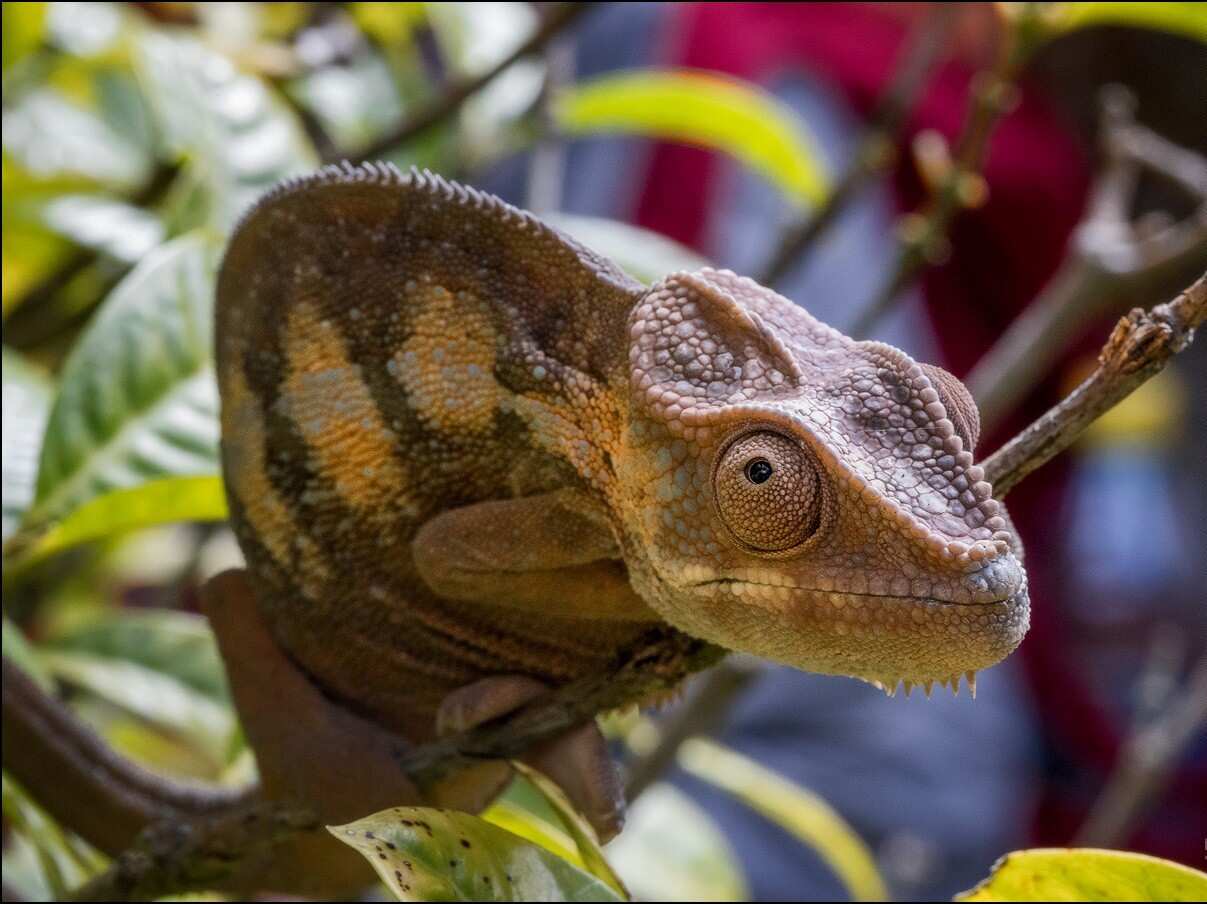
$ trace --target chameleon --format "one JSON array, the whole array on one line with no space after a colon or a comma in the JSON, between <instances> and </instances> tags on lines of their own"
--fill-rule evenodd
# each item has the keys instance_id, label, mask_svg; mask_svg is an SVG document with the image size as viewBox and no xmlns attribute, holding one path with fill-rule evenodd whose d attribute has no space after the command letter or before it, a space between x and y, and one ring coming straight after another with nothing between
<instances>
[{"instance_id":1,"label":"chameleon","mask_svg":"<svg viewBox=\"0 0 1207 904\"><path fill-rule=\"evenodd\" d=\"M216 284L215 349L221 408L221 459L232 526L247 568L217 578L206 604L267 793L321 799L323 817L351 819L413 797L470 810L485 806L509 778L507 764L487 762L422 794L391 774L392 751L504 715L545 690L601 671L654 626L668 624L694 637L800 669L861 678L885 689L958 685L1015 650L1028 628L1029 601L1020 538L973 457L980 427L976 406L958 378L880 341L854 341L774 291L724 269L672 273L649 287L529 213L429 172L371 163L335 166L278 185L245 214L230 239ZM589 724L532 752L606 839L620 827L623 796L599 731Z\"/></svg>"},{"instance_id":2,"label":"chameleon","mask_svg":"<svg viewBox=\"0 0 1207 904\"><path fill-rule=\"evenodd\" d=\"M504 675L556 686L603 667L653 623L662 621L699 638L809 671L855 676L889 689L973 676L1015 649L1028 625L1028 594L1017 535L972 456L980 426L975 404L957 378L881 342L851 340L768 288L724 270L673 273L649 288L527 212L430 173L369 164L329 168L276 188L245 216L229 243L217 287L216 350L222 408L222 459L232 519L266 624L284 652L326 693L414 743L433 738L441 705L455 690Z\"/></svg>"}]
</instances>

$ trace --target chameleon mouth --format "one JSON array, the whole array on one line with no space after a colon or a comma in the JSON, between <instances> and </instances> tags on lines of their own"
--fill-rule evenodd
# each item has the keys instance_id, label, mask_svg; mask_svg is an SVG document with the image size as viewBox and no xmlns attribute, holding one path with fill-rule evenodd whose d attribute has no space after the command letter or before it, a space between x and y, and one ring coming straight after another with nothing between
<instances>
[{"instance_id":1,"label":"chameleon mouth","mask_svg":"<svg viewBox=\"0 0 1207 904\"><path fill-rule=\"evenodd\" d=\"M740 596L744 592L763 592L745 590L745 588L766 588L772 591L784 591L782 595L786 597L795 594L831 594L840 596L899 601L910 601L945 606L975 607L984 606L994 606L1009 602L1026 593L1025 588L1013 593L1002 593L991 599L972 601L945 600L934 597L892 594L854 593L793 585L781 585L730 578L725 578L701 582L692 586L696 588L724 588Z\"/></svg>"},{"instance_id":2,"label":"chameleon mouth","mask_svg":"<svg viewBox=\"0 0 1207 904\"><path fill-rule=\"evenodd\" d=\"M729 636L718 641L806 671L852 676L871 683L892 696L902 683L908 695L915 685L923 687L928 695L934 683L947 686L955 693L964 679L974 695L976 672L997 663L1017 647L1029 626L1029 599L1025 576L1021 584L969 602L922 596L851 593L730 578L707 580L692 585L693 595L704 607L695 614L714 624L721 623ZM773 615L772 630L767 628L767 613Z\"/></svg>"}]
</instances>

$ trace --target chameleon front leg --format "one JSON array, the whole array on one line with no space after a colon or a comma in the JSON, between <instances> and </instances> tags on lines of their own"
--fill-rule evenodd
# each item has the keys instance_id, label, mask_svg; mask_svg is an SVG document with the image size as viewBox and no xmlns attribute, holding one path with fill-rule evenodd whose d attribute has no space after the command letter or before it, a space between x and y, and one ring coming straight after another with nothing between
<instances>
[{"instance_id":1,"label":"chameleon front leg","mask_svg":"<svg viewBox=\"0 0 1207 904\"><path fill-rule=\"evenodd\" d=\"M211 579L203 589L202 600L227 670L232 697L242 726L256 758L262 792L269 800L292 801L315 809L323 825L345 823L396 805L431 803L474 812L487 804L510 778L506 763L485 763L461 772L422 794L400 769L397 759L406 746L404 739L330 701L277 645L260 616L250 581L243 570L230 570ZM302 834L279 848L268 864L255 864L254 874L246 877L247 886L315 896L347 895L366 887L373 879L361 856L322 831Z\"/></svg>"},{"instance_id":2,"label":"chameleon front leg","mask_svg":"<svg viewBox=\"0 0 1207 904\"><path fill-rule=\"evenodd\" d=\"M523 609L535 614L623 621L655 621L659 618L631 588L614 538L599 507L581 493L568 489L514 499L486 501L447 511L429 520L417 533L411 547L420 576L434 592L449 599Z\"/></svg>"},{"instance_id":3,"label":"chameleon front leg","mask_svg":"<svg viewBox=\"0 0 1207 904\"><path fill-rule=\"evenodd\" d=\"M560 786L572 803L590 822L603 843L619 833L624 821L624 799L622 786L602 733L593 721L532 747L520 759L552 779ZM503 716L547 692L548 688L544 683L523 675L501 675L485 678L448 694L437 712L437 729L440 734L458 733Z\"/></svg>"},{"instance_id":4,"label":"chameleon front leg","mask_svg":"<svg viewBox=\"0 0 1207 904\"><path fill-rule=\"evenodd\" d=\"M655 621L658 617L632 589L603 512L580 492L561 490L529 497L483 502L445 512L426 523L413 540L413 556L422 579L439 595L456 600L520 609L544 616L569 615L580 618L619 621ZM595 724L587 724L532 749L523 759L555 780L606 841L618 832L623 822L623 793L602 736ZM523 675L499 675L486 678L452 692L443 702L436 718L439 733L460 731L504 715L548 690L545 684Z\"/></svg>"}]
</instances>

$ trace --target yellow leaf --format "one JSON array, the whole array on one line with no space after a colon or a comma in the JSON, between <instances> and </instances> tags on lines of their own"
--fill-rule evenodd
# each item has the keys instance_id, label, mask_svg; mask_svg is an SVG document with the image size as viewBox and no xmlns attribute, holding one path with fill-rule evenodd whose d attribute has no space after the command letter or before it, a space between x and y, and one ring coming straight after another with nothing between
<instances>
[{"instance_id":1,"label":"yellow leaf","mask_svg":"<svg viewBox=\"0 0 1207 904\"><path fill-rule=\"evenodd\" d=\"M1082 849L1038 849L1013 852L999 860L989 877L975 888L956 897L958 901L1207 901L1207 874L1180 864L1143 854L1086 848Z\"/></svg>"},{"instance_id":2,"label":"yellow leaf","mask_svg":"<svg viewBox=\"0 0 1207 904\"><path fill-rule=\"evenodd\" d=\"M698 70L629 70L574 85L559 95L554 105L554 120L564 132L574 135L601 133L633 133L702 146L726 152L775 182L794 202L817 205L828 191L828 177L815 141L793 111L759 86L721 75Z\"/></svg>"}]
</instances>

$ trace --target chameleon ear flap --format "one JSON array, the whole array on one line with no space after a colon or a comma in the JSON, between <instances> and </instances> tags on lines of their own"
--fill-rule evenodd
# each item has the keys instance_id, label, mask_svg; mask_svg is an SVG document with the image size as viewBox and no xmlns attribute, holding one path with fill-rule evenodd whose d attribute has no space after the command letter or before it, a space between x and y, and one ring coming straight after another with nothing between
<instances>
[{"instance_id":1,"label":"chameleon ear flap","mask_svg":"<svg viewBox=\"0 0 1207 904\"><path fill-rule=\"evenodd\" d=\"M740 287L730 273L708 269L693 273L674 273L650 289L630 316L630 359L634 397L676 433L707 424L721 409L750 400L771 398L794 389L804 377L799 365L789 349L756 311L739 303L732 292Z\"/></svg>"},{"instance_id":2,"label":"chameleon ear flap","mask_svg":"<svg viewBox=\"0 0 1207 904\"><path fill-rule=\"evenodd\" d=\"M958 434L964 442L965 448L970 452L974 450L979 438L981 428L979 410L966 386L951 373L935 365L923 363L919 365L931 382Z\"/></svg>"}]
</instances>

